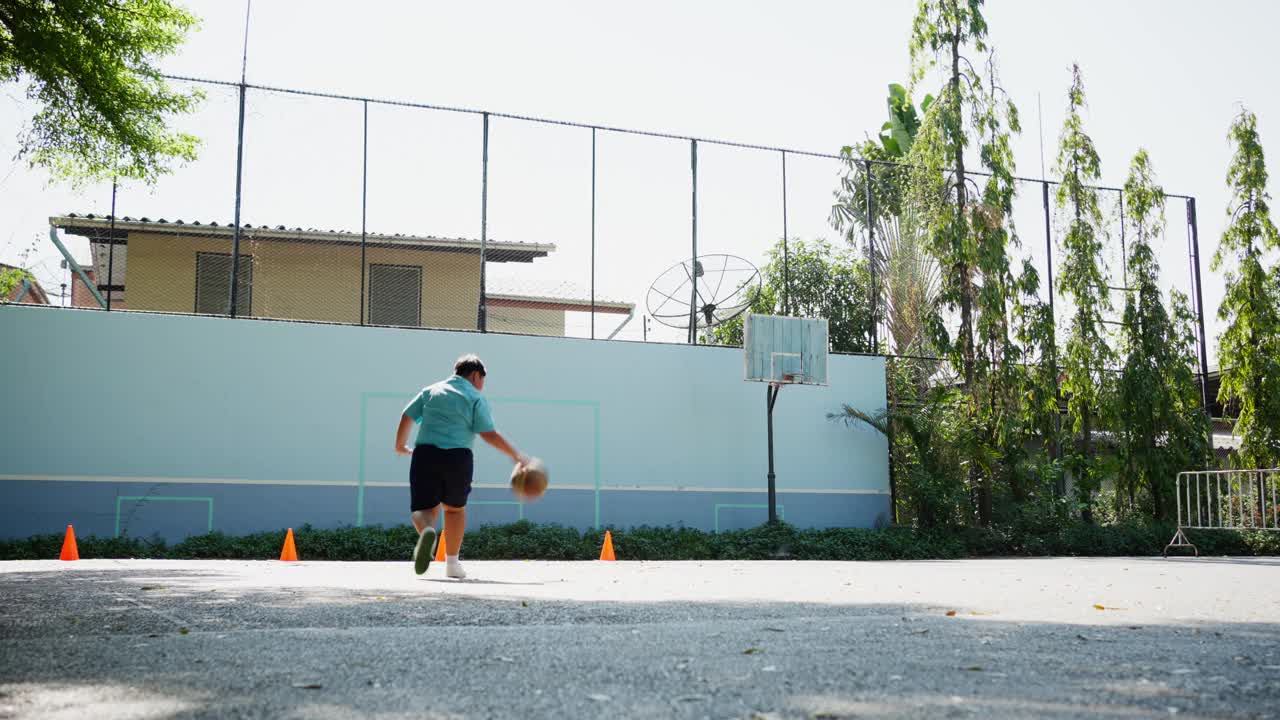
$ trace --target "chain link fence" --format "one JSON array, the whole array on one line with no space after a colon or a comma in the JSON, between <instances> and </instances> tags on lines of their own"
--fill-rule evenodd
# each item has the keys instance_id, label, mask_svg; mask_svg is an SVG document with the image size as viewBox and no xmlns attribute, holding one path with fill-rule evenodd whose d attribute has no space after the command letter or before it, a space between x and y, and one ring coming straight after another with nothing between
<instances>
[{"instance_id":1,"label":"chain link fence","mask_svg":"<svg viewBox=\"0 0 1280 720\"><path fill-rule=\"evenodd\" d=\"M939 359L923 317L937 294L942 272L927 252L926 227L904 184L910 168L829 154L423 104L176 77L207 94L202 110L180 120L180 129L205 139L200 160L147 188L113 187L109 212L103 200L49 219L54 230L88 245L83 269L104 300L72 291L77 305L109 309L656 342L740 344L734 310L828 317L834 351ZM1033 298L1052 307L1055 328L1068 328L1070 316L1055 287L1065 225L1051 180L1020 179L1010 217L1009 267L1016 276L1031 268L1040 279ZM1170 194L1159 248L1162 287L1187 293L1197 326L1201 379L1207 375L1194 198ZM1109 328L1117 332L1129 283L1123 191L1106 187L1100 191L1108 222L1105 246ZM658 279L674 269L689 278L654 295ZM728 274L741 260L758 271L753 278ZM959 318L947 315L942 320L954 333Z\"/></svg>"}]
</instances>

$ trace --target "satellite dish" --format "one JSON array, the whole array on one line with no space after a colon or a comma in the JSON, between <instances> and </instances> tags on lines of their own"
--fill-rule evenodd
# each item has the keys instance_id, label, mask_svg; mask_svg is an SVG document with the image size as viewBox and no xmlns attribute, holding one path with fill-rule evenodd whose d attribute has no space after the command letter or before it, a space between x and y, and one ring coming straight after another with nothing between
<instances>
[{"instance_id":1,"label":"satellite dish","mask_svg":"<svg viewBox=\"0 0 1280 720\"><path fill-rule=\"evenodd\" d=\"M667 269L654 281L647 293L647 308L650 316L659 322L670 327L694 331L713 327L728 321L749 310L761 291L762 279L760 271L750 262L738 256L719 254L711 254L683 261Z\"/></svg>"}]
</instances>

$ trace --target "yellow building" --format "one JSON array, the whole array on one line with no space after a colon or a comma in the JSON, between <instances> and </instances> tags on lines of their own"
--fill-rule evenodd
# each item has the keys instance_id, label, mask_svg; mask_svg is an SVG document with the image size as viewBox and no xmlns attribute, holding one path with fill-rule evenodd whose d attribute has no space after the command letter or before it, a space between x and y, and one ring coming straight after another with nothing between
<instances>
[{"instance_id":1,"label":"yellow building","mask_svg":"<svg viewBox=\"0 0 1280 720\"><path fill-rule=\"evenodd\" d=\"M373 234L244 225L241 229L236 316L375 325L480 330L481 244L478 240L422 236ZM234 226L208 223L121 218L72 214L49 218L54 229L89 239L94 277L109 279L98 286L114 308L160 312L228 315ZM592 299L498 293L486 291L484 330L546 335L564 335L566 312L593 312ZM555 245L489 241L484 245L486 263L530 263L555 251ZM630 303L595 300L594 312L630 316L635 308Z\"/></svg>"}]
</instances>

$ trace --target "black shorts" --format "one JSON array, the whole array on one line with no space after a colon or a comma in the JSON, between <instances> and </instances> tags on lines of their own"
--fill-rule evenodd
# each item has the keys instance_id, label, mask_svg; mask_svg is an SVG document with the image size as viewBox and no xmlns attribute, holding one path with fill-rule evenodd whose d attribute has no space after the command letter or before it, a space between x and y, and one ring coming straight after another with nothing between
<instances>
[{"instance_id":1,"label":"black shorts","mask_svg":"<svg viewBox=\"0 0 1280 720\"><path fill-rule=\"evenodd\" d=\"M410 469L411 501L411 511L428 510L442 503L452 507L465 507L472 485L473 469L473 454L469 448L442 449L433 445L417 445L413 451Z\"/></svg>"}]
</instances>

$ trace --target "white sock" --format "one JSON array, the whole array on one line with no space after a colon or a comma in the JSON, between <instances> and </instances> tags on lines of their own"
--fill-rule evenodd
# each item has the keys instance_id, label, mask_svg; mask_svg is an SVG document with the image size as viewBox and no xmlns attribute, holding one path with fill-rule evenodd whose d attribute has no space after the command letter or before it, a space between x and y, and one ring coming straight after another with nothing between
<instances>
[{"instance_id":1,"label":"white sock","mask_svg":"<svg viewBox=\"0 0 1280 720\"><path fill-rule=\"evenodd\" d=\"M455 564L459 562L459 555L446 555L446 561L451 564Z\"/></svg>"}]
</instances>

